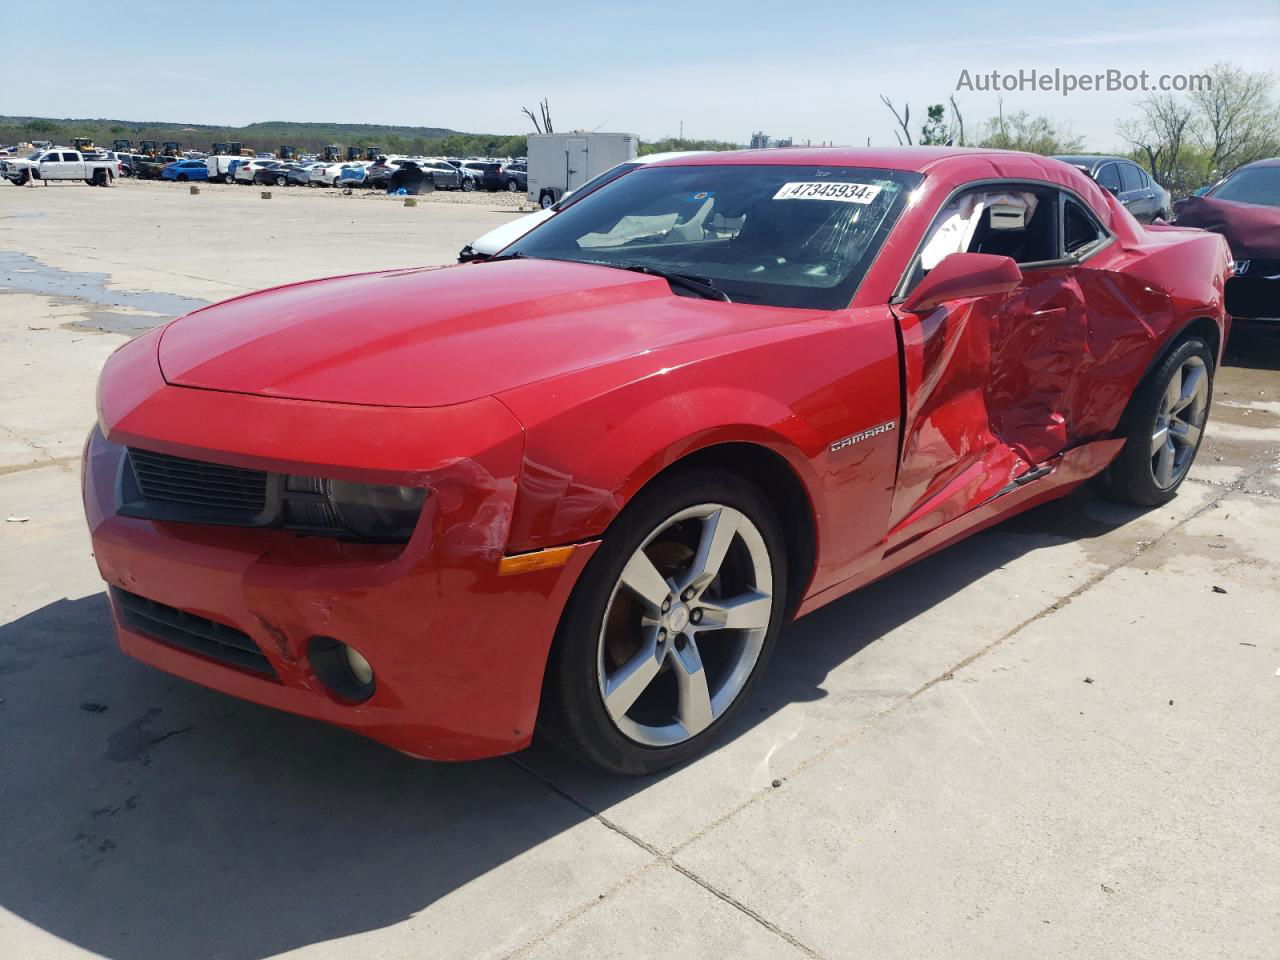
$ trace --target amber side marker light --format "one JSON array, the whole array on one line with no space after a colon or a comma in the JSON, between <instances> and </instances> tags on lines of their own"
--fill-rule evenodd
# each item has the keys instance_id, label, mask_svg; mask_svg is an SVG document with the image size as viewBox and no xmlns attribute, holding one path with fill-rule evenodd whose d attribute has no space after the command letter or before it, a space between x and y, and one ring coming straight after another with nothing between
<instances>
[{"instance_id":1,"label":"amber side marker light","mask_svg":"<svg viewBox=\"0 0 1280 960\"><path fill-rule=\"evenodd\" d=\"M505 576L562 566L567 563L576 549L576 545L568 545L527 553L505 556L499 561L499 576Z\"/></svg>"}]
</instances>

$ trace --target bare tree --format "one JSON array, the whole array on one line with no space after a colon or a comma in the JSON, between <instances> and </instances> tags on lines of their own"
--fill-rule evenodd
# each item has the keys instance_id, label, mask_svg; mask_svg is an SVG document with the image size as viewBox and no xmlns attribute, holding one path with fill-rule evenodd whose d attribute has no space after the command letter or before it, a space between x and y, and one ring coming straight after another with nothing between
<instances>
[{"instance_id":1,"label":"bare tree","mask_svg":"<svg viewBox=\"0 0 1280 960\"><path fill-rule=\"evenodd\" d=\"M965 146L965 137L963 117L953 94L949 98L954 120L954 125L957 129L957 134L954 139L954 143L959 146Z\"/></svg>"},{"instance_id":2,"label":"bare tree","mask_svg":"<svg viewBox=\"0 0 1280 960\"><path fill-rule=\"evenodd\" d=\"M904 104L903 113L900 115L897 109L889 98L882 94L879 99L890 109L902 131L900 135L895 129L895 134L900 145L904 143L903 138L905 135L905 145L913 145L909 126L910 114L909 104Z\"/></svg>"},{"instance_id":3,"label":"bare tree","mask_svg":"<svg viewBox=\"0 0 1280 960\"><path fill-rule=\"evenodd\" d=\"M1191 133L1193 110L1191 104L1185 100L1167 94L1150 96L1138 102L1139 116L1118 123L1117 132L1136 150L1145 154L1153 178L1177 193L1182 191L1186 185L1182 184L1182 163L1187 139Z\"/></svg>"},{"instance_id":4,"label":"bare tree","mask_svg":"<svg viewBox=\"0 0 1280 960\"><path fill-rule=\"evenodd\" d=\"M554 133L548 99L544 98L538 105L540 117L527 107L523 107L522 111L532 122L537 133Z\"/></svg>"},{"instance_id":5,"label":"bare tree","mask_svg":"<svg viewBox=\"0 0 1280 960\"><path fill-rule=\"evenodd\" d=\"M1269 72L1249 72L1229 63L1217 63L1208 72L1210 82L1203 88L1189 93L1189 100L1196 114L1191 130L1196 139L1207 153L1214 174L1224 175L1239 166L1267 156L1274 151L1280 138L1280 112L1269 95L1276 79Z\"/></svg>"}]
</instances>

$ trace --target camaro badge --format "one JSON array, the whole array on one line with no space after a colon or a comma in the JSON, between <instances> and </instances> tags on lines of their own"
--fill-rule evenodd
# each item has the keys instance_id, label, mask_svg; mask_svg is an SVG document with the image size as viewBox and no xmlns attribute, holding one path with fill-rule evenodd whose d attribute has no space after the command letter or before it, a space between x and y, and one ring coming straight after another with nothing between
<instances>
[{"instance_id":1,"label":"camaro badge","mask_svg":"<svg viewBox=\"0 0 1280 960\"><path fill-rule=\"evenodd\" d=\"M864 440L893 430L896 426L896 421L888 421L863 431L843 438L832 443L830 447L830 452L834 453Z\"/></svg>"}]
</instances>

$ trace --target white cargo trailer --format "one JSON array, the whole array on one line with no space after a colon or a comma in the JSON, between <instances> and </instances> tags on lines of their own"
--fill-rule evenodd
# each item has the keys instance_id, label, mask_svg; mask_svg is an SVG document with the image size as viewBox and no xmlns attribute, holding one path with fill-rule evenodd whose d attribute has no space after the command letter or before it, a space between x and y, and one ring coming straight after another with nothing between
<instances>
[{"instance_id":1,"label":"white cargo trailer","mask_svg":"<svg viewBox=\"0 0 1280 960\"><path fill-rule=\"evenodd\" d=\"M580 132L574 133L531 134L528 138L528 168L527 187L529 200L544 208L551 206L567 191L575 189L617 164L633 160L637 155L639 141L637 135L619 133Z\"/></svg>"}]
</instances>

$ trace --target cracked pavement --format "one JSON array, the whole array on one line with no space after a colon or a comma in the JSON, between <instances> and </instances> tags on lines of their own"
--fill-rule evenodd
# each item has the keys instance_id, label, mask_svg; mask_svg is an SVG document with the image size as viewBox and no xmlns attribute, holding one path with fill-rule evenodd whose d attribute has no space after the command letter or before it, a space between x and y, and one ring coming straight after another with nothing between
<instances>
[{"instance_id":1,"label":"cracked pavement","mask_svg":"<svg viewBox=\"0 0 1280 960\"><path fill-rule=\"evenodd\" d=\"M1280 328L1236 328L1218 381L1207 436L1192 477L1172 504L1149 512L1114 506L1084 491L999 525L790 625L754 697L714 752L663 776L623 781L584 770L542 745L510 758L453 766L413 761L342 731L225 697L128 660L116 648L79 508L78 463L101 362L134 331L161 321L176 302L216 300L257 286L353 270L448 262L462 244L510 215L481 205L419 205L282 190L267 204L242 187L211 188L194 197L176 185L124 183L115 188L5 189L0 227L0 689L0 955L25 958L340 957L974 957L1272 958L1280 918L1280 868L1276 861L1280 723Z\"/></svg>"}]
</instances>

